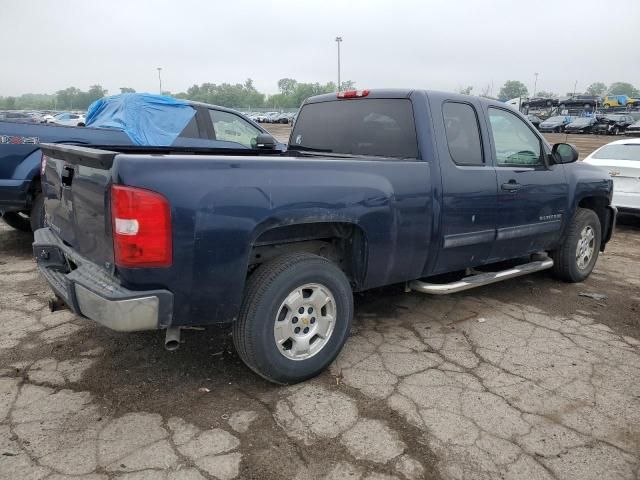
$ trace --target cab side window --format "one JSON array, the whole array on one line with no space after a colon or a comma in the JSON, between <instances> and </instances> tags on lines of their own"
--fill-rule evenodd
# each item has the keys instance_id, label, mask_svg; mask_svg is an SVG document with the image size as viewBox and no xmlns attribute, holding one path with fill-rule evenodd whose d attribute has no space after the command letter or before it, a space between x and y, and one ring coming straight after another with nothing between
<instances>
[{"instance_id":1,"label":"cab side window","mask_svg":"<svg viewBox=\"0 0 640 480\"><path fill-rule=\"evenodd\" d=\"M480 166L484 165L482 146L476 111L471 105L465 103L447 102L443 106L443 115L445 126L445 130L449 152L452 159L457 165L473 165Z\"/></svg>"},{"instance_id":2,"label":"cab side window","mask_svg":"<svg viewBox=\"0 0 640 480\"><path fill-rule=\"evenodd\" d=\"M490 127L498 166L525 166L534 167L543 165L541 143L539 139L531 130L524 121L514 114L505 110L494 108L489 108Z\"/></svg>"},{"instance_id":3,"label":"cab side window","mask_svg":"<svg viewBox=\"0 0 640 480\"><path fill-rule=\"evenodd\" d=\"M209 110L215 134L217 140L233 142L243 145L249 148L255 148L257 136L262 133L261 131L237 115L232 113L214 110Z\"/></svg>"}]
</instances>

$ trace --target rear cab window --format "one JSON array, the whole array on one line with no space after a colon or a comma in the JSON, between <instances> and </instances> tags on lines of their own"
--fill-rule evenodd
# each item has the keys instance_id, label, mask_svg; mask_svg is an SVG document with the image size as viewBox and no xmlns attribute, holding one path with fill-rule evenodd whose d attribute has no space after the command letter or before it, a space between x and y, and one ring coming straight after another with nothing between
<instances>
[{"instance_id":1,"label":"rear cab window","mask_svg":"<svg viewBox=\"0 0 640 480\"><path fill-rule=\"evenodd\" d=\"M301 109L290 139L290 147L295 150L386 157L402 159L417 159L419 155L413 111L410 99L387 99L362 98L349 100L340 100L305 104Z\"/></svg>"},{"instance_id":2,"label":"rear cab window","mask_svg":"<svg viewBox=\"0 0 640 480\"><path fill-rule=\"evenodd\" d=\"M448 147L451 158L457 165L476 166L480 166L484 165L484 161L479 127L477 115L475 109L470 104L455 102L445 102L443 105L443 116Z\"/></svg>"}]
</instances>

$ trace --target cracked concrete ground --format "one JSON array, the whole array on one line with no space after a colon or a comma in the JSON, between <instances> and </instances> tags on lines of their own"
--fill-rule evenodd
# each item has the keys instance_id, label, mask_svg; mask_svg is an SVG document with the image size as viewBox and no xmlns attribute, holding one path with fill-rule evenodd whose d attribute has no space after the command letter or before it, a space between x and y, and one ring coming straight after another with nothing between
<instances>
[{"instance_id":1,"label":"cracked concrete ground","mask_svg":"<svg viewBox=\"0 0 640 480\"><path fill-rule=\"evenodd\" d=\"M260 380L241 364L231 347L228 330L186 331L182 348L173 354L163 351L161 335L112 333L65 311L49 313L45 305L49 294L30 257L30 237L0 225L0 426L0 479L165 479L268 479L272 478L380 480L387 479L640 479L640 224L621 225L591 279L580 285L561 284L544 273L449 297L437 298L405 293L395 286L356 297L356 316L351 337L330 370L301 386L277 387ZM577 295L582 292L606 294L607 300L595 300Z\"/></svg>"}]
</instances>

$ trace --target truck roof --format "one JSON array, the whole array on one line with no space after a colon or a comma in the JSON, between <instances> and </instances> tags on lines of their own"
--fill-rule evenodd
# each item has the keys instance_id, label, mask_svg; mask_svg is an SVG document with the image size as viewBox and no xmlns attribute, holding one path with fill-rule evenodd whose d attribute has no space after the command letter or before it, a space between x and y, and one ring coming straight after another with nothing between
<instances>
[{"instance_id":1,"label":"truck roof","mask_svg":"<svg viewBox=\"0 0 640 480\"><path fill-rule=\"evenodd\" d=\"M377 98L381 99L388 98L393 98L397 99L404 98L408 98L415 92L422 92L428 96L434 98L445 98L453 100L468 101L469 97L474 97L484 104L488 105L509 106L502 102L482 97L465 95L461 94L434 90L399 88L388 88L384 89L369 89L366 98ZM337 100L336 92L309 97L303 104L318 103Z\"/></svg>"}]
</instances>

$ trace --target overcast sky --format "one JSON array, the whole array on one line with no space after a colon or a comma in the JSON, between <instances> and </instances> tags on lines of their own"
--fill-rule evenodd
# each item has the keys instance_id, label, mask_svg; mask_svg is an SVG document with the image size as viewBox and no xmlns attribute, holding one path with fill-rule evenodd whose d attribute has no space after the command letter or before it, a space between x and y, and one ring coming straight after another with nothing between
<instances>
[{"instance_id":1,"label":"overcast sky","mask_svg":"<svg viewBox=\"0 0 640 480\"><path fill-rule=\"evenodd\" d=\"M613 3L593 0L501 0L387 1L231 0L227 1L165 0L0 0L0 97L30 92L49 93L72 85L85 90L92 84L99 84L117 94L124 85L140 91L158 91L157 66L162 66L163 89L178 93L197 83L243 82L249 76L261 92L276 93L278 79L288 77L307 82L337 81L336 35L342 36L342 78L355 81L359 88L392 87L429 88L452 91L471 84L477 94L492 82L494 96L506 79L522 80L532 92L535 72L539 73L537 88L563 94L572 90L577 79L579 92L592 82L627 81L640 88L640 0L619 0Z\"/></svg>"}]
</instances>

